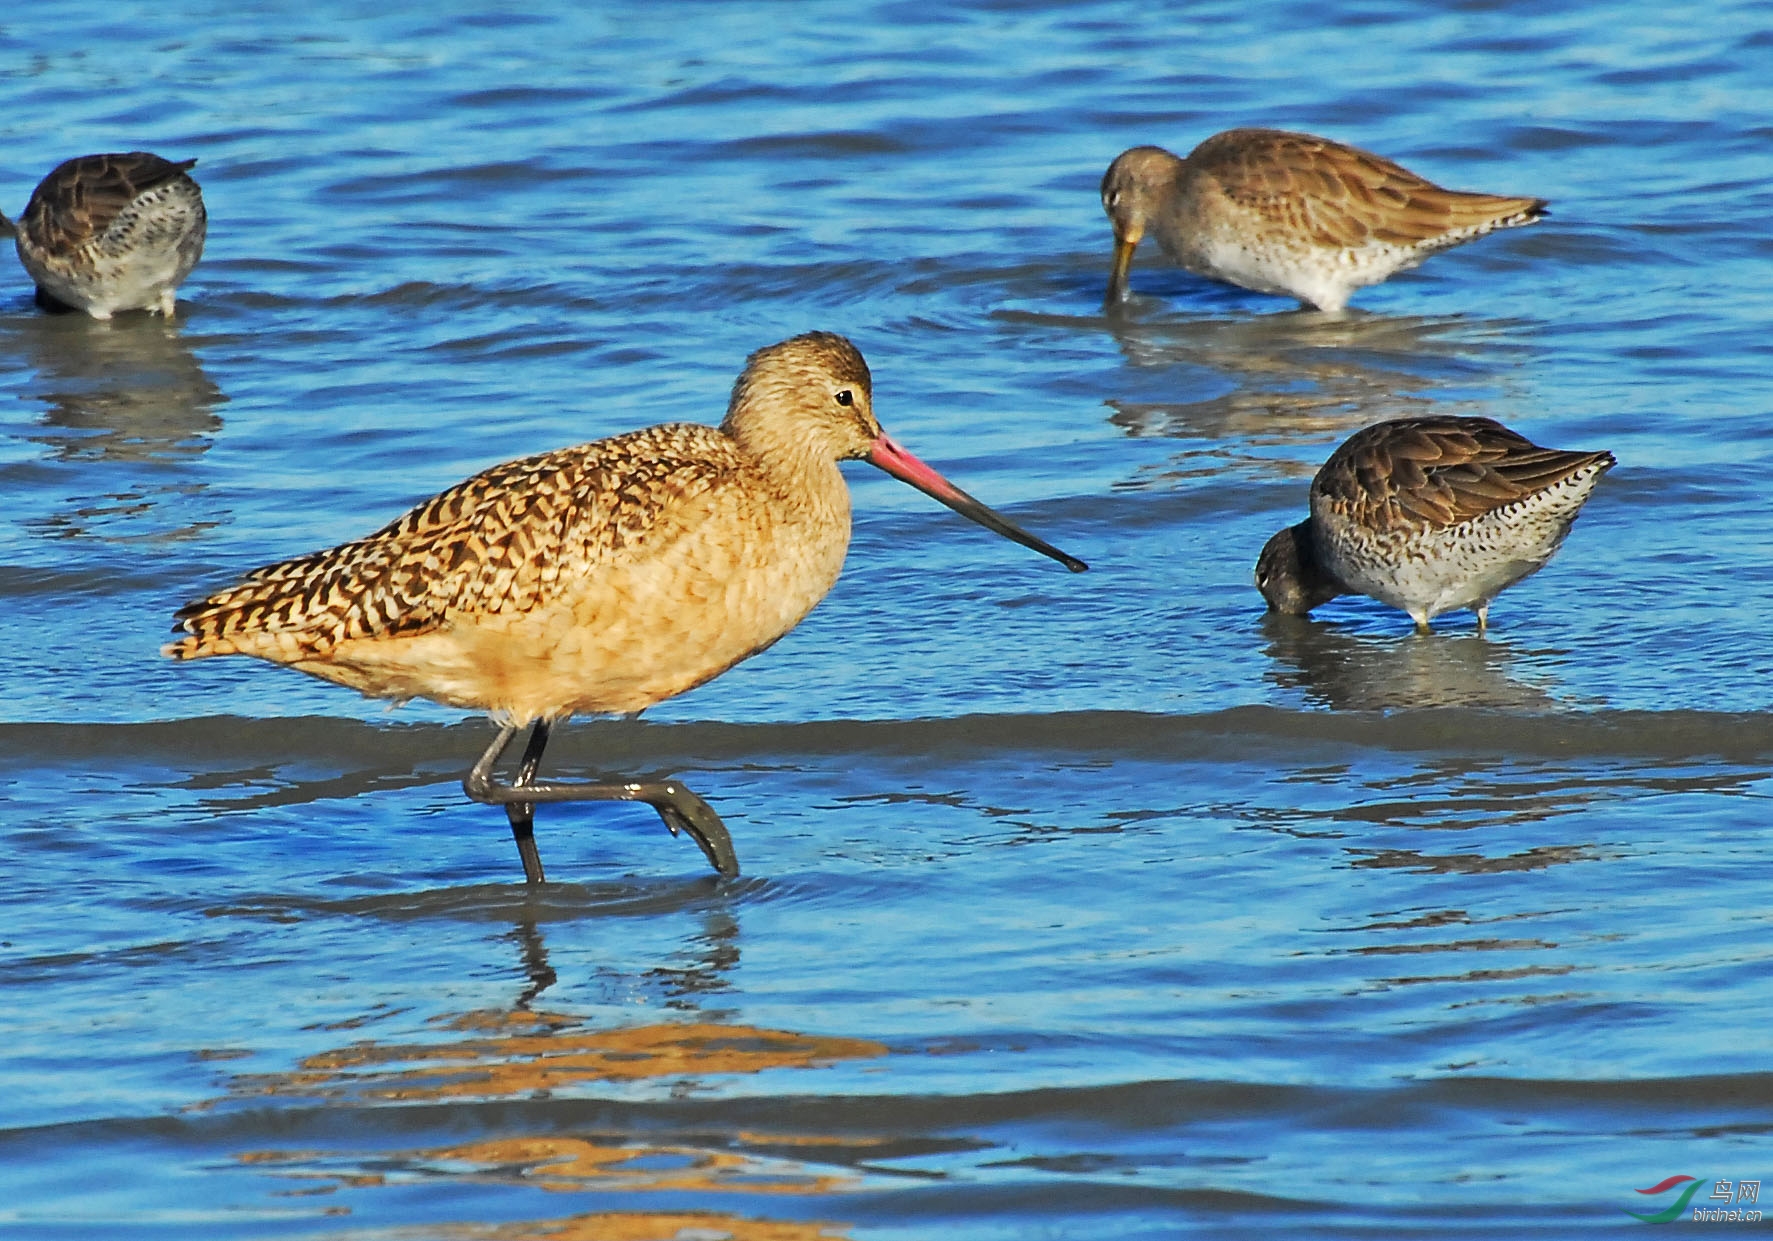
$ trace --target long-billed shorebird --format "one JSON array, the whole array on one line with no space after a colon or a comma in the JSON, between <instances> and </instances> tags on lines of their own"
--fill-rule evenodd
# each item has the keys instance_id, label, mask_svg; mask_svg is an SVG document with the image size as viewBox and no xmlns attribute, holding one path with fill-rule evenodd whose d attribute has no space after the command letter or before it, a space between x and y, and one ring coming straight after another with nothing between
<instances>
[{"instance_id":1,"label":"long-billed shorebird","mask_svg":"<svg viewBox=\"0 0 1773 1241\"><path fill-rule=\"evenodd\" d=\"M1256 583L1271 610L1301 615L1342 594L1364 594L1409 613L1420 632L1440 613L1466 608L1475 610L1480 633L1487 627L1488 607L1498 593L1543 567L1563 542L1584 503L1616 458L1607 451L1566 451L1539 447L1491 418L1442 416L1383 421L1354 434L1320 467L1310 487L1310 517L1275 534L1263 549L1256 566Z\"/></svg>"},{"instance_id":2,"label":"long-billed shorebird","mask_svg":"<svg viewBox=\"0 0 1773 1241\"><path fill-rule=\"evenodd\" d=\"M83 156L63 162L38 184L16 226L0 215L0 227L14 229L20 260L37 287L37 302L47 309L78 309L101 321L122 310L151 309L172 316L176 289L198 262L204 246L207 218L200 188L187 172L197 161L172 162L146 151Z\"/></svg>"},{"instance_id":3,"label":"long-billed shorebird","mask_svg":"<svg viewBox=\"0 0 1773 1241\"><path fill-rule=\"evenodd\" d=\"M544 878L532 833L535 802L624 799L651 804L672 832L687 830L724 875L739 870L727 829L708 804L677 782L590 784L539 782L533 778L552 725L576 713L632 714L703 683L784 637L826 594L838 578L850 537L850 499L838 462L862 458L990 529L1081 572L1087 565L1020 529L943 478L885 435L872 410L871 375L860 352L843 336L816 331L761 349L748 358L720 426L667 424L497 465L441 493L365 538L255 570L239 583L180 609L166 654L180 660L239 653L287 665L376 697L419 698L491 713L501 731L463 781L471 800L505 805L530 883ZM523 725L532 726L513 782L498 783L492 771Z\"/></svg>"},{"instance_id":4,"label":"long-billed shorebird","mask_svg":"<svg viewBox=\"0 0 1773 1241\"><path fill-rule=\"evenodd\" d=\"M1290 296L1323 311L1342 310L1355 289L1381 282L1437 252L1499 229L1529 224L1547 214L1545 199L1446 190L1389 160L1354 147L1307 134L1242 127L1213 135L1183 158L1156 146L1132 147L1113 160L1101 182L1101 198L1113 228L1115 248L1105 305L1112 306L1124 297L1134 249L1149 232L1172 261L1197 274L1261 292Z\"/></svg>"}]
</instances>

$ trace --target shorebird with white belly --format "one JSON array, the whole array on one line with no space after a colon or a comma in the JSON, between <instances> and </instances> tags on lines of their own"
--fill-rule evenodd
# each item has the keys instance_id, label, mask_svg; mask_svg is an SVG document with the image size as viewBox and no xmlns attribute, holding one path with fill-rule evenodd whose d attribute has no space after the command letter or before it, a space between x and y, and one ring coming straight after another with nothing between
<instances>
[{"instance_id":1,"label":"shorebird with white belly","mask_svg":"<svg viewBox=\"0 0 1773 1241\"><path fill-rule=\"evenodd\" d=\"M187 173L197 160L173 162L146 151L82 156L63 162L38 184L16 226L0 215L0 230L13 229L20 260L37 287L37 303L49 310L80 310L99 320L109 319L118 311L149 308L171 317L177 288L201 258L208 220L199 186Z\"/></svg>"},{"instance_id":2,"label":"shorebird with white belly","mask_svg":"<svg viewBox=\"0 0 1773 1241\"><path fill-rule=\"evenodd\" d=\"M816 331L761 349L748 358L720 425L666 424L494 466L441 493L365 538L255 570L237 584L181 608L166 654L178 660L239 653L286 665L379 698L424 698L493 715L501 731L463 781L470 799L505 806L530 883L545 878L533 837L533 807L541 801L622 800L650 803L673 833L688 831L721 874L739 871L728 831L706 802L677 782L589 784L536 781L534 776L552 725L576 714L633 714L701 684L784 637L825 595L839 576L851 534L850 499L838 462L866 460L999 534L1083 572L1087 565L1020 529L943 478L885 435L873 412L870 371L858 350L843 336ZM499 782L492 773L519 728L532 728L513 782Z\"/></svg>"},{"instance_id":3,"label":"shorebird with white belly","mask_svg":"<svg viewBox=\"0 0 1773 1241\"><path fill-rule=\"evenodd\" d=\"M1378 283L1436 253L1500 229L1530 224L1546 214L1545 199L1447 190L1381 156L1310 134L1242 127L1208 137L1184 159L1154 145L1131 148L1111 162L1099 191L1113 229L1115 247L1105 306L1112 307L1124 298L1134 249L1149 232L1172 261L1197 274L1261 292L1289 296L1324 311L1341 311L1355 289Z\"/></svg>"},{"instance_id":4,"label":"shorebird with white belly","mask_svg":"<svg viewBox=\"0 0 1773 1241\"><path fill-rule=\"evenodd\" d=\"M1255 580L1271 611L1302 615L1342 594L1364 594L1407 612L1421 632L1436 615L1470 607L1476 614L1480 633L1487 627L1488 607L1498 593L1542 568L1557 551L1600 478L1616 463L1611 452L1546 449L1488 418L1441 416L1384 421L1359 431L1336 450L1315 475L1310 488L1310 517L1273 535L1259 556Z\"/></svg>"}]
</instances>

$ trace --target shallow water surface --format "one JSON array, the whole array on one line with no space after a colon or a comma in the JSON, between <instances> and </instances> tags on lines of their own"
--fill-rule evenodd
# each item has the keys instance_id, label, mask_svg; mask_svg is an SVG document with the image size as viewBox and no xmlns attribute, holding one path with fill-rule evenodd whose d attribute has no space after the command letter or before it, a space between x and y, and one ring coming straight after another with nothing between
<instances>
[{"instance_id":1,"label":"shallow water surface","mask_svg":"<svg viewBox=\"0 0 1773 1241\"><path fill-rule=\"evenodd\" d=\"M70 154L137 147L198 159L212 231L175 318L43 316L15 268L0 291L0 790L0 1235L24 1237L658 1239L1564 1236L1633 1230L1679 1195L1659 1182L1773 1179L1768 805L1773 788L1768 332L1772 6L1201 4L542 4L517 12L70 2L0 16L0 207L15 215L39 177ZM638 720L579 721L549 747L550 772L682 776L727 819L745 874L720 882L643 807L544 806L537 832L553 883L527 893L500 813L465 802L458 779L491 736L487 723L417 702L398 709L244 660L176 666L156 654L177 605L255 565L357 536L486 464L663 420L716 420L747 352L810 327L845 332L867 353L887 429L966 488L1093 566L1075 577L860 466L849 568L827 602L771 651ZM1378 150L1450 185L1548 196L1552 218L1439 256L1327 317L1168 269L1144 246L1122 311L1100 312L1110 245L1095 186L1110 157L1139 141L1183 148L1233 123L1309 128ZM1337 442L1372 420L1428 412L1491 415L1555 447L1610 448L1619 458L1556 561L1496 603L1487 637L1453 615L1426 638L1370 600L1338 600L1307 621L1264 616L1250 573L1264 539L1303 513L1308 478Z\"/></svg>"}]
</instances>

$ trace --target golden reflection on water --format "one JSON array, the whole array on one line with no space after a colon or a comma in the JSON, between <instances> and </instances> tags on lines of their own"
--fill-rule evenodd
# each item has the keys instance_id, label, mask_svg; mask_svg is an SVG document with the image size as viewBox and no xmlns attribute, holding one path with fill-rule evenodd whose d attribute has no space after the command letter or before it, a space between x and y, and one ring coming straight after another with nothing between
<instances>
[{"instance_id":1,"label":"golden reflection on water","mask_svg":"<svg viewBox=\"0 0 1773 1241\"><path fill-rule=\"evenodd\" d=\"M553 1192L649 1192L796 1195L828 1194L858 1187L859 1177L733 1148L700 1146L687 1141L640 1140L622 1132L491 1137L437 1147L363 1155L309 1150L259 1150L240 1153L238 1161L305 1184L300 1194L328 1193L340 1189L444 1181L459 1185L513 1185ZM808 1135L808 1143L822 1143L824 1139Z\"/></svg>"},{"instance_id":2,"label":"golden reflection on water","mask_svg":"<svg viewBox=\"0 0 1773 1241\"><path fill-rule=\"evenodd\" d=\"M844 1226L812 1221L786 1221L753 1219L715 1212L601 1212L556 1219L481 1225L471 1224L448 1225L420 1230L405 1228L346 1234L353 1241L413 1241L420 1236L438 1241L841 1241L849 1233L832 1230Z\"/></svg>"},{"instance_id":3,"label":"golden reflection on water","mask_svg":"<svg viewBox=\"0 0 1773 1241\"><path fill-rule=\"evenodd\" d=\"M436 1043L364 1041L309 1056L289 1072L240 1075L230 1081L230 1097L295 1096L339 1100L342 1108L377 1104L541 1097L578 1083L689 1079L716 1073L756 1073L777 1068L808 1068L887 1054L879 1042L699 1021L589 1031L571 1014L517 1010L476 1011L438 1019L434 1024L456 1036ZM528 1188L554 1193L824 1195L859 1188L860 1176L753 1148L856 1146L855 1139L813 1134L645 1135L606 1129L593 1131L502 1134L407 1150L257 1150L239 1153L236 1160L294 1185L277 1196L306 1197L423 1184ZM453 1223L425 1229L423 1236L474 1241L718 1241L827 1241L847 1235L830 1223L758 1219L716 1211L601 1212L512 1223ZM409 1227L349 1233L385 1240L421 1235Z\"/></svg>"},{"instance_id":4,"label":"golden reflection on water","mask_svg":"<svg viewBox=\"0 0 1773 1241\"><path fill-rule=\"evenodd\" d=\"M229 1084L230 1096L298 1096L412 1101L523 1096L549 1092L584 1082L630 1081L809 1067L885 1055L886 1047L871 1041L704 1022L665 1023L608 1030L579 1030L580 1019L562 1014L518 1010L473 1012L437 1020L442 1028L470 1035L450 1041L393 1043L366 1040L304 1058L293 1071L237 1075Z\"/></svg>"}]
</instances>

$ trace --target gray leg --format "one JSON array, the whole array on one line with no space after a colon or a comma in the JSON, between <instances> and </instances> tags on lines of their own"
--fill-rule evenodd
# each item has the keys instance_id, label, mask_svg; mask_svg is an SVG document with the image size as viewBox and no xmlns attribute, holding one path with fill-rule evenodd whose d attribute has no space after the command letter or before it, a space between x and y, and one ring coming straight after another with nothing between
<instances>
[{"instance_id":1,"label":"gray leg","mask_svg":"<svg viewBox=\"0 0 1773 1241\"><path fill-rule=\"evenodd\" d=\"M652 806L674 836L684 830L695 840L714 869L723 875L737 876L739 868L730 835L717 814L698 796L676 781L613 784L565 783L532 779L547 737L548 723L539 720L534 727L515 781L505 785L494 780L493 769L517 732L516 726L505 727L463 780L464 793L474 802L506 805L530 882L541 882L541 869L530 830L527 852L524 833L519 830L519 806L526 828L532 822L534 804L545 802L611 800L643 802Z\"/></svg>"},{"instance_id":2,"label":"gray leg","mask_svg":"<svg viewBox=\"0 0 1773 1241\"><path fill-rule=\"evenodd\" d=\"M527 883L535 885L546 881L535 840L533 827L534 804L530 802L509 802L505 807L515 842L519 850ZM533 727L520 762L514 786L521 787L531 784L549 735L550 727L546 721L537 721Z\"/></svg>"}]
</instances>

